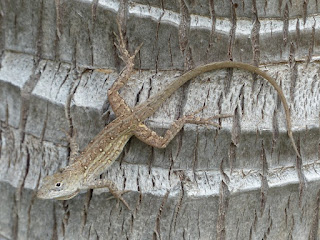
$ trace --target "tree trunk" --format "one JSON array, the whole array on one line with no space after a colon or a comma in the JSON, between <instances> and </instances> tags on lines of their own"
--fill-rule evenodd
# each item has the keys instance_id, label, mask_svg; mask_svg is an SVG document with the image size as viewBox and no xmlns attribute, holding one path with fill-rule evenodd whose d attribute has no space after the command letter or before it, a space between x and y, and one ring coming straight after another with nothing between
<instances>
[{"instance_id":1,"label":"tree trunk","mask_svg":"<svg viewBox=\"0 0 320 240\"><path fill-rule=\"evenodd\" d=\"M141 2L89 0L1 0L0 130L0 186L1 192L0 239L318 239L319 231L320 177L320 145L319 122L320 103L319 60L319 6L317 1L230 1L167 1ZM199 116L206 117L224 113L235 115L231 118L220 120L221 129L205 126L186 125L166 149L155 149L141 142L134 137L129 141L119 159L102 177L114 180L120 189L132 190L124 195L135 214L114 199L107 200L110 196L107 189L89 191L67 201L37 199L35 193L44 177L67 165L70 151L62 129L77 135L81 150L108 123L115 117L108 103L106 92L124 66L114 45L117 30L116 18L120 19L131 53L143 42L143 46L136 59L136 71L121 92L129 105L134 106L143 102L185 71L206 63L229 60L245 62L258 66L275 78L282 88L290 106L294 135L303 159L297 158L288 137L283 107L274 88L263 79L243 70L227 69L204 74L186 84L175 93L146 123L159 133L163 133L174 120L205 105ZM65 118L65 106L71 113L71 119Z\"/></svg>"}]
</instances>

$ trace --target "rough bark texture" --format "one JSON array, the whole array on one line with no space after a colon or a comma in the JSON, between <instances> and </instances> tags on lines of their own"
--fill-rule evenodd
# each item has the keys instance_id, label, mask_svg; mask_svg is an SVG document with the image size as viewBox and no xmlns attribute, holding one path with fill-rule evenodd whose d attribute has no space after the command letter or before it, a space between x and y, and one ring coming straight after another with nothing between
<instances>
[{"instance_id":1,"label":"rough bark texture","mask_svg":"<svg viewBox=\"0 0 320 240\"><path fill-rule=\"evenodd\" d=\"M1 64L0 73L0 239L319 239L320 174L320 141L319 137L320 87L319 55L320 51L320 18L318 1L256 0L141 1L85 0L1 0L0 31ZM69 149L61 129L77 130L81 149L115 116L108 106L106 92L117 76L123 65L114 46L117 17L121 19L130 51L134 50L140 43L144 44L136 60L136 72L122 93L129 105L133 106L144 101L184 71L204 63L226 60L241 61L257 65L275 77L280 84L290 104L294 134L303 159L297 159L287 136L283 108L275 91L266 81L250 73L238 70L222 70L203 75L179 89L147 123L158 131L163 132L173 120L204 105L208 106L200 115L208 117L220 113L234 113L234 118L221 120L222 129L189 125L164 150L154 149L132 137L119 159L103 177L111 178L122 188L133 190L124 197L136 211L135 216L115 200L106 200L110 195L106 190L86 192L69 201L47 201L36 199L35 192L43 177L68 164ZM74 98L66 107L71 111L71 119L65 119L64 109L68 96L74 92Z\"/></svg>"}]
</instances>

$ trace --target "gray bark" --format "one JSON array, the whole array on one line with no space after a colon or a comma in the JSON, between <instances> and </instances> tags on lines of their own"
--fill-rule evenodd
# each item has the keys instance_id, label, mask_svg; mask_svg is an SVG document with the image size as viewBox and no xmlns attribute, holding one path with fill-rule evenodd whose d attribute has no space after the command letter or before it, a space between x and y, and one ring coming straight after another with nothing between
<instances>
[{"instance_id":1,"label":"gray bark","mask_svg":"<svg viewBox=\"0 0 320 240\"><path fill-rule=\"evenodd\" d=\"M319 33L320 15L317 1L222 1L145 1L135 2L103 0L37 0L33 1L13 0L1 0L0 31L1 64L0 73L0 205L0 239L317 239L319 234L320 156L319 112L320 108ZM162 134L174 119L206 105L200 116L205 117L223 113L233 113L233 118L221 120L222 130L201 126L187 125L166 149L154 149L134 138L129 141L119 159L103 176L114 180L121 189L132 190L123 197L136 212L135 216L114 199L106 200L110 195L107 190L89 191L67 201L47 201L37 199L35 193L43 177L67 165L70 152L62 129L76 129L81 150L114 116L107 100L106 92L116 78L123 65L114 46L117 16L122 19L128 45L131 52L142 43L144 44L136 59L136 71L121 93L131 107L144 101L186 70L205 63L227 60L240 61L257 65L278 80L290 105L294 135L303 159L298 160L287 136L284 111L276 92L265 80L242 70L223 70L204 74L181 88L146 123ZM67 107L71 112L71 119L65 119L64 106L75 88L73 99Z\"/></svg>"}]
</instances>

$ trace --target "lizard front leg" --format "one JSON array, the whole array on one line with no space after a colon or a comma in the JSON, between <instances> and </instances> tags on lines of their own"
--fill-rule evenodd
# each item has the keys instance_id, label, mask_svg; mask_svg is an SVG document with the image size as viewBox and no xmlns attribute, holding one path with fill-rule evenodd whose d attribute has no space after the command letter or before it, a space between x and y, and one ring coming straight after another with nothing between
<instances>
[{"instance_id":1,"label":"lizard front leg","mask_svg":"<svg viewBox=\"0 0 320 240\"><path fill-rule=\"evenodd\" d=\"M79 151L79 146L77 142L77 133L75 127L73 130L73 135L71 136L66 130L62 129L61 130L65 133L68 143L69 141L70 155L69 160L69 164L71 164L75 162L76 158L79 154L80 150Z\"/></svg>"},{"instance_id":2,"label":"lizard front leg","mask_svg":"<svg viewBox=\"0 0 320 240\"><path fill-rule=\"evenodd\" d=\"M159 136L157 133L150 129L144 124L139 124L135 130L133 131L135 136L140 140L149 145L158 148L165 148L170 142L173 139L186 123L194 124L207 125L212 125L216 127L220 128L220 125L216 123L211 121L212 119L225 118L231 117L234 115L219 115L208 118L199 118L194 115L199 112L197 111L193 113L182 117L174 121L174 122L166 132L163 136Z\"/></svg>"},{"instance_id":3,"label":"lizard front leg","mask_svg":"<svg viewBox=\"0 0 320 240\"><path fill-rule=\"evenodd\" d=\"M113 181L106 179L98 179L100 180L95 180L91 182L88 183L85 187L89 189L104 188L108 188L110 192L115 198L119 200L131 211L132 211L130 207L126 201L122 196L125 193L131 191L129 190L124 190L122 191L118 190L118 189Z\"/></svg>"}]
</instances>

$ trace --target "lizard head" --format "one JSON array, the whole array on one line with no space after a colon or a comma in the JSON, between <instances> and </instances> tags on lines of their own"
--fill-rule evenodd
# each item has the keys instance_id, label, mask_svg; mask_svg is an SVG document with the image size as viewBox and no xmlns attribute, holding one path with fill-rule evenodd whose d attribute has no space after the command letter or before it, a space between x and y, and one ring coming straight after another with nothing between
<instances>
[{"instance_id":1,"label":"lizard head","mask_svg":"<svg viewBox=\"0 0 320 240\"><path fill-rule=\"evenodd\" d=\"M53 175L47 176L43 179L43 182L37 193L37 197L41 199L51 199L66 200L70 199L74 197L79 193L80 189L80 181L79 176L81 175L76 173L78 172L72 171L71 170L67 168L61 170Z\"/></svg>"}]
</instances>

